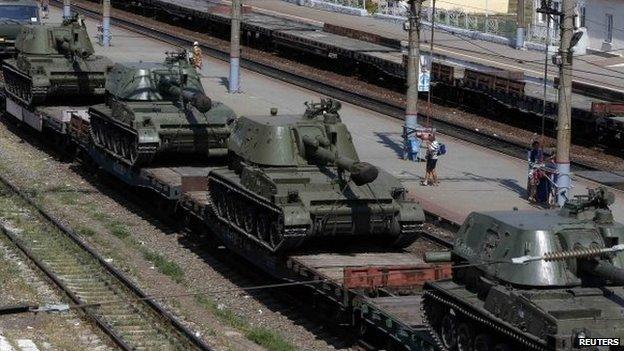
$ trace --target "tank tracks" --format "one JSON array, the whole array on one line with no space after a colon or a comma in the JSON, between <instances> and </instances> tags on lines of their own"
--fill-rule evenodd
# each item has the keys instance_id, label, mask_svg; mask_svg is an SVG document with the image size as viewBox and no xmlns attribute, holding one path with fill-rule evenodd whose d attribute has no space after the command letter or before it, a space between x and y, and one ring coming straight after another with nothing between
<instances>
[{"instance_id":1,"label":"tank tracks","mask_svg":"<svg viewBox=\"0 0 624 351\"><path fill-rule=\"evenodd\" d=\"M31 77L11 66L3 64L2 68L6 90L12 97L29 106L34 104L38 104L42 103L46 100L48 92L48 87L44 86L34 87Z\"/></svg>"},{"instance_id":2,"label":"tank tracks","mask_svg":"<svg viewBox=\"0 0 624 351\"><path fill-rule=\"evenodd\" d=\"M142 166L150 163L158 151L158 146L153 144L139 144L138 139L138 134L133 130L128 127L101 115L90 110L90 129L91 139L97 147L101 148L114 157L131 166Z\"/></svg>"},{"instance_id":3,"label":"tank tracks","mask_svg":"<svg viewBox=\"0 0 624 351\"><path fill-rule=\"evenodd\" d=\"M309 235L310 226L300 227L285 227L283 210L264 198L248 191L239 184L230 181L221 176L211 172L208 177L209 198L211 203L213 213L219 220L238 232L275 253L282 252L300 247ZM402 223L400 226L401 234L389 242L389 246L400 248L407 246L422 232L422 223ZM233 178L238 178L237 174L232 170L227 173Z\"/></svg>"},{"instance_id":4,"label":"tank tracks","mask_svg":"<svg viewBox=\"0 0 624 351\"><path fill-rule=\"evenodd\" d=\"M268 249L273 253L290 250L299 247L303 242L308 232L309 227L284 227L284 215L283 210L261 197L245 190L239 186L217 176L211 172L208 177L209 198L212 205L212 211L217 218L239 233ZM238 177L232 170L231 177Z\"/></svg>"},{"instance_id":5,"label":"tank tracks","mask_svg":"<svg viewBox=\"0 0 624 351\"><path fill-rule=\"evenodd\" d=\"M516 344L512 345L506 343L502 343L503 340L512 340L525 351L548 351L545 345L537 340L532 340L525 337L521 332L512 327L496 322L476 311L472 307L458 302L448 296L437 291L429 290L425 290L422 302L423 320L426 325L439 349L443 351L450 351L454 349L451 344L459 342L460 335L458 324L462 320L473 328L477 324L481 330L488 331L480 335L484 335L492 341L492 350L497 351L506 351L517 350ZM450 318L447 320L454 320L455 324L451 324L452 331L451 336L441 331L445 318ZM434 316L444 316L441 321L437 321ZM499 344L494 343L497 339L501 341ZM477 335L473 335L473 342L474 340ZM437 312L433 309L440 308Z\"/></svg>"}]
</instances>

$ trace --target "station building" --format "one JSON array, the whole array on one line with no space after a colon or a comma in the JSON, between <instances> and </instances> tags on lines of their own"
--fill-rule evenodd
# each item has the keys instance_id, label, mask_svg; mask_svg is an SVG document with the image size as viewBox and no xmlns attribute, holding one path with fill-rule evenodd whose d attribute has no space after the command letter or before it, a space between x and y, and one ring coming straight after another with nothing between
<instances>
[{"instance_id":1,"label":"station building","mask_svg":"<svg viewBox=\"0 0 624 351\"><path fill-rule=\"evenodd\" d=\"M587 30L588 42L588 49L593 51L606 52L621 56L624 52L624 1L620 0L581 0L579 3L579 12L578 25Z\"/></svg>"}]
</instances>

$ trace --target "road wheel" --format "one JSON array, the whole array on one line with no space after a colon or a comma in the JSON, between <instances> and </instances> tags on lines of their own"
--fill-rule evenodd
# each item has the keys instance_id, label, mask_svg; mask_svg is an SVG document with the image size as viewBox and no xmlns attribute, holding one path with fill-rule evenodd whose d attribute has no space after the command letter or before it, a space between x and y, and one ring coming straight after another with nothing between
<instances>
[{"instance_id":1,"label":"road wheel","mask_svg":"<svg viewBox=\"0 0 624 351\"><path fill-rule=\"evenodd\" d=\"M130 160L132 164L136 164L139 158L139 152L138 148L139 148L138 144L138 140L135 138L132 142L130 148Z\"/></svg>"},{"instance_id":2,"label":"road wheel","mask_svg":"<svg viewBox=\"0 0 624 351\"><path fill-rule=\"evenodd\" d=\"M451 350L455 350L457 344L457 340L456 319L454 315L448 312L442 319L440 325L440 337L443 345L446 349Z\"/></svg>"},{"instance_id":3,"label":"road wheel","mask_svg":"<svg viewBox=\"0 0 624 351\"><path fill-rule=\"evenodd\" d=\"M474 330L472 326L467 323L460 323L457 330L457 351L473 351L474 339Z\"/></svg>"},{"instance_id":4,"label":"road wheel","mask_svg":"<svg viewBox=\"0 0 624 351\"><path fill-rule=\"evenodd\" d=\"M245 208L245 213L243 214L244 222L244 228L246 232L252 235L254 234L254 224L256 219L255 212L252 206L250 206Z\"/></svg>"},{"instance_id":5,"label":"road wheel","mask_svg":"<svg viewBox=\"0 0 624 351\"><path fill-rule=\"evenodd\" d=\"M283 219L281 218L277 218L270 226L270 243L272 248L274 249L278 247L283 241L284 239L283 232L284 228L283 223Z\"/></svg>"},{"instance_id":6,"label":"road wheel","mask_svg":"<svg viewBox=\"0 0 624 351\"><path fill-rule=\"evenodd\" d=\"M247 210L246 206L238 201L242 200L243 199L239 198L237 199L236 200L235 206L236 216L236 223L240 228L244 228L245 226L245 218Z\"/></svg>"},{"instance_id":7,"label":"road wheel","mask_svg":"<svg viewBox=\"0 0 624 351\"><path fill-rule=\"evenodd\" d=\"M257 217L256 228L257 235L260 240L264 242L268 242L269 232L269 226L268 221L265 214L259 213Z\"/></svg>"},{"instance_id":8,"label":"road wheel","mask_svg":"<svg viewBox=\"0 0 624 351\"><path fill-rule=\"evenodd\" d=\"M508 344L504 343L499 343L494 347L494 351L512 351L512 349Z\"/></svg>"},{"instance_id":9,"label":"road wheel","mask_svg":"<svg viewBox=\"0 0 624 351\"><path fill-rule=\"evenodd\" d=\"M493 351L494 347L492 337L488 334L483 333L478 335L477 335L474 342L474 351Z\"/></svg>"},{"instance_id":10,"label":"road wheel","mask_svg":"<svg viewBox=\"0 0 624 351\"><path fill-rule=\"evenodd\" d=\"M215 197L217 214L221 217L223 218L227 218L227 205L225 197L225 195L220 193L217 193Z\"/></svg>"},{"instance_id":11,"label":"road wheel","mask_svg":"<svg viewBox=\"0 0 624 351\"><path fill-rule=\"evenodd\" d=\"M229 220L232 224L236 225L238 221L237 220L236 215L237 217L237 210L236 199L232 197L227 200L226 199L227 209L227 216Z\"/></svg>"}]
</instances>

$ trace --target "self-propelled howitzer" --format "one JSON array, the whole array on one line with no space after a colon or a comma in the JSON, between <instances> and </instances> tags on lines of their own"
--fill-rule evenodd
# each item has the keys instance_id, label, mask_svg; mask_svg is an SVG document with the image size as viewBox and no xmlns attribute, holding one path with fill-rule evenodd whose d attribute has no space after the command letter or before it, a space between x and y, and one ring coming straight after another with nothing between
<instances>
[{"instance_id":1,"label":"self-propelled howitzer","mask_svg":"<svg viewBox=\"0 0 624 351\"><path fill-rule=\"evenodd\" d=\"M568 202L561 210L533 211L496 211L470 214L458 233L451 256L453 263L453 279L426 283L423 304L427 320L442 350L495 350L500 351L523 350L609 350L624 339L624 225L615 222L608 205L613 202L613 195L601 188ZM598 346L587 338L616 338Z\"/></svg>"},{"instance_id":2,"label":"self-propelled howitzer","mask_svg":"<svg viewBox=\"0 0 624 351\"><path fill-rule=\"evenodd\" d=\"M17 37L15 47L18 52L16 58L4 60L2 67L7 93L14 99L28 106L44 104L53 97L62 97L65 104L71 104L72 99L83 102L87 99L92 98L104 97L106 72L112 66L112 62L106 57L94 55L94 50L83 20L77 17L65 21L61 24L47 24L25 25Z\"/></svg>"},{"instance_id":3,"label":"self-propelled howitzer","mask_svg":"<svg viewBox=\"0 0 624 351\"><path fill-rule=\"evenodd\" d=\"M93 106L89 109L92 137L95 144L117 158L133 166L142 166L150 164L157 155L168 155L173 156L192 155L200 158L226 156L227 150L226 141L230 132L228 123L237 117L230 108L221 103L212 101L204 92L199 75L187 60L186 53L169 53L164 63L156 63L144 62L116 64L109 73L106 85L107 96L106 103Z\"/></svg>"},{"instance_id":4,"label":"self-propelled howitzer","mask_svg":"<svg viewBox=\"0 0 624 351\"><path fill-rule=\"evenodd\" d=\"M304 115L292 115L241 117L236 121L228 144L230 168L211 171L208 178L210 196L216 216L237 235L247 238L275 253L283 253L320 240L326 245L380 243L384 245L407 246L415 239L424 220L423 210L418 204L405 199L406 191L399 180L386 172L359 160L350 134L338 115L339 104L330 99L310 106Z\"/></svg>"}]
</instances>

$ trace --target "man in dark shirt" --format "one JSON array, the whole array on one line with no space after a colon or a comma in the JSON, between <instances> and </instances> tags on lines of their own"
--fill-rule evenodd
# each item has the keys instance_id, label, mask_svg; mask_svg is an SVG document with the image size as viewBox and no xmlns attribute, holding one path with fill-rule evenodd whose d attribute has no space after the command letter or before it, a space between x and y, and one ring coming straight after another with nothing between
<instances>
[{"instance_id":1,"label":"man in dark shirt","mask_svg":"<svg viewBox=\"0 0 624 351\"><path fill-rule=\"evenodd\" d=\"M536 189L538 184L537 177L534 177L533 167L534 165L543 161L543 151L539 142L534 140L531 145L531 149L528 154L528 166L527 193L527 198L531 201L535 201Z\"/></svg>"},{"instance_id":2,"label":"man in dark shirt","mask_svg":"<svg viewBox=\"0 0 624 351\"><path fill-rule=\"evenodd\" d=\"M529 154L529 163L537 163L542 161L542 150L538 141L534 141L532 144L532 148Z\"/></svg>"}]
</instances>

